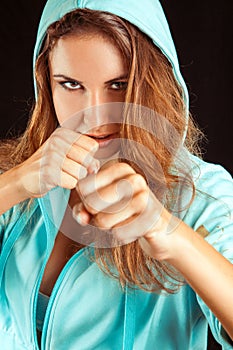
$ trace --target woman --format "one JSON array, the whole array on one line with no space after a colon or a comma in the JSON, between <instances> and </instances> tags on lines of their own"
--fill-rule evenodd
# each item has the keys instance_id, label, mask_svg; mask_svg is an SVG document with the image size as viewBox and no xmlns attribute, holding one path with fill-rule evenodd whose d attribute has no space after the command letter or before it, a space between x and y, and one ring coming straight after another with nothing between
<instances>
[{"instance_id":1,"label":"woman","mask_svg":"<svg viewBox=\"0 0 233 350\"><path fill-rule=\"evenodd\" d=\"M3 349L143 349L207 349L207 324L224 349L232 349L233 329L231 291L233 287L232 240L233 183L230 175L221 167L205 163L196 156L198 131L188 117L188 96L186 87L179 70L177 58L166 20L159 2L150 0L141 3L131 0L127 2L84 0L80 2L49 0L44 10L40 23L34 57L36 102L27 130L19 140L5 142L1 146L1 209L1 262L0 344Z\"/></svg>"}]
</instances>

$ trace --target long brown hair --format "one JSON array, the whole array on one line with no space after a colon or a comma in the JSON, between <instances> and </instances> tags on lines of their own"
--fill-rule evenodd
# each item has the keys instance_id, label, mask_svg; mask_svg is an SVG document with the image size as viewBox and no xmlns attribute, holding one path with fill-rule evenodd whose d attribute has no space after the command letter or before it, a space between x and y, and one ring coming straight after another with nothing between
<instances>
[{"instance_id":1,"label":"long brown hair","mask_svg":"<svg viewBox=\"0 0 233 350\"><path fill-rule=\"evenodd\" d=\"M119 49L129 69L129 76L125 102L140 107L134 112L126 113L121 133L122 139L133 140L138 144L142 144L152 153L152 158L146 158L137 146L133 154L127 155L127 146L125 153L121 155L129 163L155 184L160 181L153 166L153 158L157 159L162 169L166 183L167 188L172 191L173 186L179 181L181 175L174 174L171 170L171 166L187 127L186 114L182 90L175 79L171 65L166 58L147 36L127 21L109 13L84 9L77 9L53 24L48 28L46 37L36 63L35 74L37 89L37 95L35 105L25 133L19 139L5 142L0 146L1 168L6 170L22 162L32 155L49 137L56 128L58 123L53 105L49 77L49 54L58 40L63 36L95 34L100 35L114 43ZM137 241L119 247L107 248L95 248L95 254L96 260L102 270L110 275L119 279L122 285L128 283L148 291L163 290L171 293L175 291L181 283L182 279L173 268L146 255ZM190 118L184 145L193 153L198 153L197 143L200 133ZM153 113L163 116L170 126L176 130L177 138L172 138L165 126L158 125L157 118L153 118ZM149 131L143 129L143 113L141 106L151 111ZM162 129L163 139L156 137L152 130ZM143 164L143 171L138 168L136 164ZM129 116L137 123L128 120ZM166 146L168 140L171 147ZM164 204L169 208L168 202Z\"/></svg>"}]
</instances>

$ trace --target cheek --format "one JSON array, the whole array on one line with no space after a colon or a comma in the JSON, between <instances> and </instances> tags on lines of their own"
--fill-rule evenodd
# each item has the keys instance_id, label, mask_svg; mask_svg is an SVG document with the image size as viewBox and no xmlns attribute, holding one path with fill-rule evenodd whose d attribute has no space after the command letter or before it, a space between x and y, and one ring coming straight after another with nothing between
<instances>
[{"instance_id":1,"label":"cheek","mask_svg":"<svg viewBox=\"0 0 233 350\"><path fill-rule=\"evenodd\" d=\"M53 99L53 103L57 118L60 125L61 125L66 121L72 117L80 113L80 112L83 108L81 101L74 95L76 94L67 94L59 89L55 89L52 95Z\"/></svg>"}]
</instances>

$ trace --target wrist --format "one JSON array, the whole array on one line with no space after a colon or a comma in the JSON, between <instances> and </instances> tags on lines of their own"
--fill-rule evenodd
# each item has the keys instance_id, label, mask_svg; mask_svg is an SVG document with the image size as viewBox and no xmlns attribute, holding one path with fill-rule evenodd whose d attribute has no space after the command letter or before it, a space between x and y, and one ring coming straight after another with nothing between
<instances>
[{"instance_id":1,"label":"wrist","mask_svg":"<svg viewBox=\"0 0 233 350\"><path fill-rule=\"evenodd\" d=\"M180 230L181 230L180 226L183 224L181 220L174 216L164 208L162 212L161 212L159 220L157 220L149 232L148 232L139 240L142 247L145 252L150 256L154 258L159 261L170 262L168 261L174 259L179 258L179 251L182 250L181 248L185 243L181 234Z\"/></svg>"},{"instance_id":2,"label":"wrist","mask_svg":"<svg viewBox=\"0 0 233 350\"><path fill-rule=\"evenodd\" d=\"M1 195L3 199L5 200L0 203L0 214L1 214L9 209L15 205L27 199L28 199L28 195L24 191L20 181L20 175L18 171L18 167L16 167L11 169L0 175L0 187Z\"/></svg>"},{"instance_id":3,"label":"wrist","mask_svg":"<svg viewBox=\"0 0 233 350\"><path fill-rule=\"evenodd\" d=\"M14 184L14 188L15 194L20 202L25 200L31 197L27 190L26 191L24 184L22 183L26 182L24 180L24 173L21 173L21 164L15 167L16 168L11 169L11 180Z\"/></svg>"},{"instance_id":4,"label":"wrist","mask_svg":"<svg viewBox=\"0 0 233 350\"><path fill-rule=\"evenodd\" d=\"M170 246L169 255L164 260L178 269L180 269L180 264L182 265L188 258L191 254L192 255L193 244L196 238L198 239L197 234L186 224L182 221L180 219L179 223L176 228L172 232L168 233L170 236Z\"/></svg>"}]
</instances>

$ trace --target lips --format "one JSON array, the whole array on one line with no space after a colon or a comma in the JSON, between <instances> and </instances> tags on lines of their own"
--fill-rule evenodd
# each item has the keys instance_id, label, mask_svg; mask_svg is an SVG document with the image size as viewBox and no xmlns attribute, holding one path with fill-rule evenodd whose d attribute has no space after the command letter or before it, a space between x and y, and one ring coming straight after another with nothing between
<instances>
[{"instance_id":1,"label":"lips","mask_svg":"<svg viewBox=\"0 0 233 350\"><path fill-rule=\"evenodd\" d=\"M105 147L114 139L117 138L118 134L119 133L114 133L110 134L88 134L86 135L92 138L98 142L100 148Z\"/></svg>"},{"instance_id":2,"label":"lips","mask_svg":"<svg viewBox=\"0 0 233 350\"><path fill-rule=\"evenodd\" d=\"M106 139L112 136L114 134L108 134L106 135L87 135L90 137L94 139L101 140L102 139Z\"/></svg>"}]
</instances>

